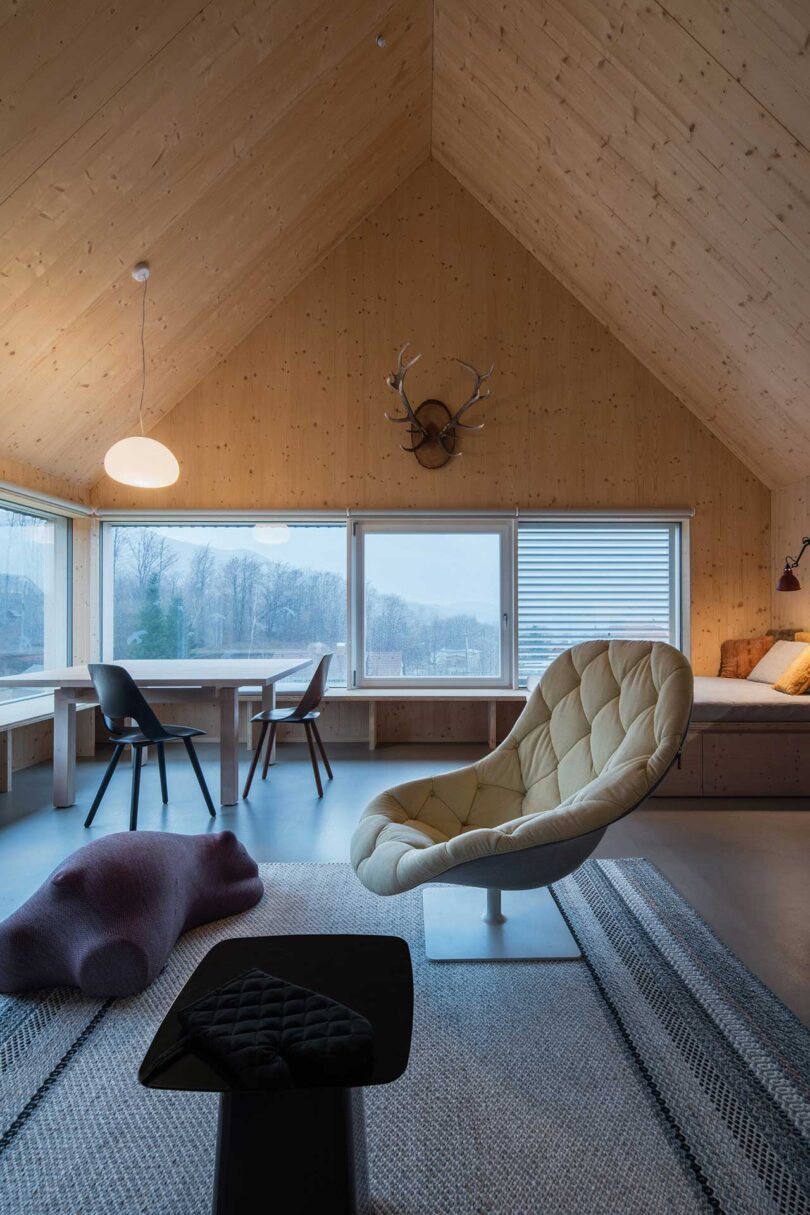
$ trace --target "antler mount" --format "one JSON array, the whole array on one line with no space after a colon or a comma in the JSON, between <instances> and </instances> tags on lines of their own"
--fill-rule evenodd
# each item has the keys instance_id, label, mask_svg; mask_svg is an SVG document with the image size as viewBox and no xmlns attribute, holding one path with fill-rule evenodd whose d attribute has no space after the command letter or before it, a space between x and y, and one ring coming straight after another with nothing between
<instances>
[{"instance_id":1,"label":"antler mount","mask_svg":"<svg viewBox=\"0 0 810 1215\"><path fill-rule=\"evenodd\" d=\"M404 411L403 416L392 416L386 412L385 416L392 423L409 425L410 445L400 444L402 450L414 454L421 465L427 468L440 468L461 454L457 449L457 430L482 430L484 424L472 425L460 419L474 404L491 396L491 389L481 390L483 383L493 374L494 364L484 374L480 373L470 364L459 359L455 360L473 375L475 383L471 394L454 415L443 401L433 398L425 399L415 410L411 405L405 392L404 381L408 371L421 357L421 353L405 361L405 353L411 343L407 343L399 352L396 369L386 378L386 383L399 395Z\"/></svg>"}]
</instances>

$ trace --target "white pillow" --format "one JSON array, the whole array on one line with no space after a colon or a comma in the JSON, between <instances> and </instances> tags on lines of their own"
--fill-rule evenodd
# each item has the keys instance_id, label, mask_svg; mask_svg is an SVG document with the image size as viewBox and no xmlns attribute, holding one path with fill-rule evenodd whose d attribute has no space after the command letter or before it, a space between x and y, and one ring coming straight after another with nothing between
<instances>
[{"instance_id":1,"label":"white pillow","mask_svg":"<svg viewBox=\"0 0 810 1215\"><path fill-rule=\"evenodd\" d=\"M807 649L807 642L791 642L783 640L778 640L756 665L747 677L748 680L768 684L774 684L792 662Z\"/></svg>"}]
</instances>

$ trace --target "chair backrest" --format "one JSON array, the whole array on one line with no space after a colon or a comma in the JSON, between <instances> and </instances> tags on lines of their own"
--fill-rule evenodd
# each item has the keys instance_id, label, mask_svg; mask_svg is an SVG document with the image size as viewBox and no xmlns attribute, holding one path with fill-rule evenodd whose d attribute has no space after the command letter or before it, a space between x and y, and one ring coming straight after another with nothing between
<instances>
[{"instance_id":1,"label":"chair backrest","mask_svg":"<svg viewBox=\"0 0 810 1215\"><path fill-rule=\"evenodd\" d=\"M326 689L328 673L332 657L331 653L323 656L317 666L310 682L295 710L295 716L301 716L317 709L320 704Z\"/></svg>"},{"instance_id":2,"label":"chair backrest","mask_svg":"<svg viewBox=\"0 0 810 1215\"><path fill-rule=\"evenodd\" d=\"M604 774L630 778L635 790L652 788L669 768L684 738L691 714L693 679L689 662L679 650L661 641L587 641L564 652L546 669L503 747L517 751L524 793L523 814L552 809Z\"/></svg>"},{"instance_id":3,"label":"chair backrest","mask_svg":"<svg viewBox=\"0 0 810 1215\"><path fill-rule=\"evenodd\" d=\"M114 734L126 728L126 719L131 718L137 723L141 731L151 739L159 740L168 737L160 722L130 674L124 667L111 664L89 664L88 669L99 699L100 708L107 728Z\"/></svg>"}]
</instances>

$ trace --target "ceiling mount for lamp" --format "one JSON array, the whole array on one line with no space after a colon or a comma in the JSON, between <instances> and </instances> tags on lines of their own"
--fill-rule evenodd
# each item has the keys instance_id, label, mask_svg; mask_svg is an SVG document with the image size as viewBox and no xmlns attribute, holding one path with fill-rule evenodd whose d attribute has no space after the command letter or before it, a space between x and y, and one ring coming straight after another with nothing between
<instances>
[{"instance_id":1,"label":"ceiling mount for lamp","mask_svg":"<svg viewBox=\"0 0 810 1215\"><path fill-rule=\"evenodd\" d=\"M179 476L179 463L168 447L144 434L143 409L146 381L145 323L147 284L151 272L147 262L138 262L132 270L132 278L143 285L141 324L141 345L142 379L138 411L140 434L123 439L114 444L107 452L104 459L104 467L107 474L116 481L139 488L159 488L168 486L176 482Z\"/></svg>"}]
</instances>

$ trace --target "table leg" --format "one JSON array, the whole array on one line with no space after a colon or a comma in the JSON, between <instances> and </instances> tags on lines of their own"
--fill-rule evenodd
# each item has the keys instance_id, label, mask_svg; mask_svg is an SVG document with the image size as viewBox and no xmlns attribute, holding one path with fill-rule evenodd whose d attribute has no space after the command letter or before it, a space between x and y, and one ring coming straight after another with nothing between
<instances>
[{"instance_id":1,"label":"table leg","mask_svg":"<svg viewBox=\"0 0 810 1215\"><path fill-rule=\"evenodd\" d=\"M12 763L13 757L12 730L0 733L0 793L10 792L12 788Z\"/></svg>"},{"instance_id":2,"label":"table leg","mask_svg":"<svg viewBox=\"0 0 810 1215\"><path fill-rule=\"evenodd\" d=\"M497 745L497 701L490 701L488 704L488 745L490 750L494 750Z\"/></svg>"},{"instance_id":3,"label":"table leg","mask_svg":"<svg viewBox=\"0 0 810 1215\"><path fill-rule=\"evenodd\" d=\"M263 1194L273 1210L310 1215L368 1215L369 1205L362 1089L323 1088L287 1091L275 1094L228 1092L220 1096L214 1187L213 1215L240 1215L260 1209L256 1197Z\"/></svg>"},{"instance_id":4,"label":"table leg","mask_svg":"<svg viewBox=\"0 0 810 1215\"><path fill-rule=\"evenodd\" d=\"M236 805L239 797L239 707L238 688L221 688L219 692L220 710L220 800L222 805Z\"/></svg>"},{"instance_id":5,"label":"table leg","mask_svg":"<svg viewBox=\"0 0 810 1215\"><path fill-rule=\"evenodd\" d=\"M53 803L59 809L75 804L76 739L76 705L63 688L56 688L54 696L53 787Z\"/></svg>"},{"instance_id":6,"label":"table leg","mask_svg":"<svg viewBox=\"0 0 810 1215\"><path fill-rule=\"evenodd\" d=\"M262 697L262 711L272 711L276 706L276 688L274 683L263 686ZM276 763L276 739L274 737L269 759L270 764Z\"/></svg>"}]
</instances>

